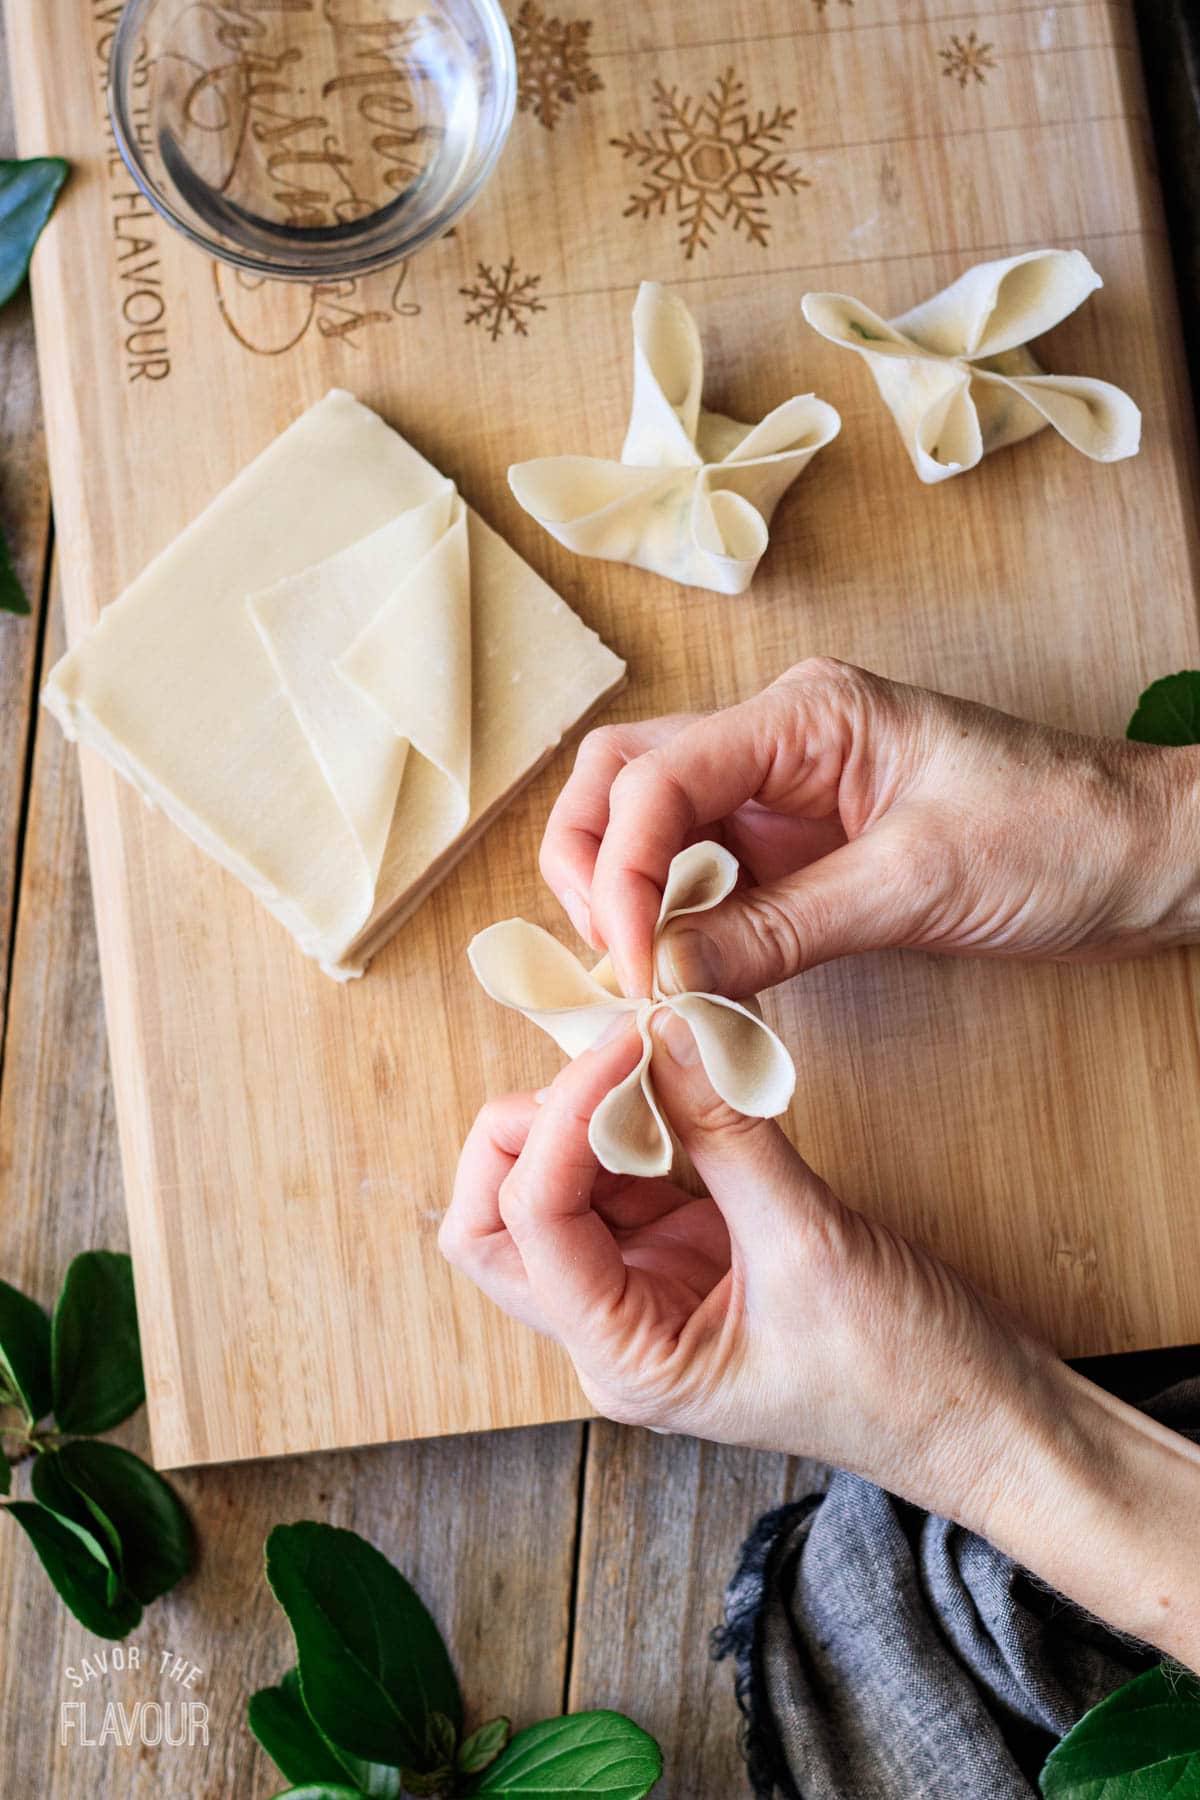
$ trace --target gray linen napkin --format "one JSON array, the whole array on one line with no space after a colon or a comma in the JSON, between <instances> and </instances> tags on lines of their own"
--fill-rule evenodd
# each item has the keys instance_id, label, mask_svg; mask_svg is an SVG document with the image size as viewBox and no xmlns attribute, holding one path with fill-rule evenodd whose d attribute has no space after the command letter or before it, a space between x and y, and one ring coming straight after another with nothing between
<instances>
[{"instance_id":1,"label":"gray linen napkin","mask_svg":"<svg viewBox=\"0 0 1200 1800\"><path fill-rule=\"evenodd\" d=\"M978 1536L909 1505L856 1476L837 1471L825 1491L765 1516L750 1537L726 1596L726 1626L714 1635L714 1654L735 1657L751 1787L760 1800L779 1794L790 1800L1032 1800L1038 1771L1050 1749L1084 1712L1128 1679L1160 1660L1157 1653L1120 1635L1038 1582ZM1146 1412L1194 1438L1200 1436L1200 1378L1193 1377L1142 1403Z\"/></svg>"}]
</instances>

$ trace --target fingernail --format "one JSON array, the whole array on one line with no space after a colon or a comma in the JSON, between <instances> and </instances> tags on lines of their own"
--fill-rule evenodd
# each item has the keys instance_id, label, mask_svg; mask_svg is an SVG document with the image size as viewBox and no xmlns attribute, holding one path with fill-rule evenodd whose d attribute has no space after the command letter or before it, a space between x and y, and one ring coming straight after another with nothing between
<instances>
[{"instance_id":1,"label":"fingernail","mask_svg":"<svg viewBox=\"0 0 1200 1800\"><path fill-rule=\"evenodd\" d=\"M671 927L663 935L656 952L656 970L660 990L665 993L720 992L721 960L717 946L707 934L695 929Z\"/></svg>"},{"instance_id":2,"label":"fingernail","mask_svg":"<svg viewBox=\"0 0 1200 1800\"><path fill-rule=\"evenodd\" d=\"M540 1105L544 1104L549 1095L550 1090L547 1086L535 1091L533 1098L536 1104Z\"/></svg>"},{"instance_id":3,"label":"fingernail","mask_svg":"<svg viewBox=\"0 0 1200 1800\"><path fill-rule=\"evenodd\" d=\"M698 1060L698 1051L694 1035L684 1020L668 1008L662 1008L654 1018L655 1036L676 1064L685 1067L694 1065Z\"/></svg>"},{"instance_id":4,"label":"fingernail","mask_svg":"<svg viewBox=\"0 0 1200 1800\"><path fill-rule=\"evenodd\" d=\"M562 896L562 904L578 934L587 942L591 942L590 908L577 891L569 889Z\"/></svg>"}]
</instances>

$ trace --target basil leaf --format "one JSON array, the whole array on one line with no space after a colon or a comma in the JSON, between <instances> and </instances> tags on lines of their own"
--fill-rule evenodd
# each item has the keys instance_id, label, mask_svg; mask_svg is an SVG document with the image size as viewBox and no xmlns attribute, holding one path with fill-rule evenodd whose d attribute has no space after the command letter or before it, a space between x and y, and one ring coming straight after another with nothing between
<instances>
[{"instance_id":1,"label":"basil leaf","mask_svg":"<svg viewBox=\"0 0 1200 1800\"><path fill-rule=\"evenodd\" d=\"M32 1424L49 1414L52 1402L50 1338L50 1321L42 1308L14 1287L0 1280L0 1377L25 1411Z\"/></svg>"},{"instance_id":2,"label":"basil leaf","mask_svg":"<svg viewBox=\"0 0 1200 1800\"><path fill-rule=\"evenodd\" d=\"M394 1767L368 1763L336 1748L316 1727L304 1706L297 1670L293 1668L285 1674L277 1687L260 1690L249 1700L248 1713L250 1728L286 1777L293 1781L332 1781L339 1784L350 1778L357 1792L373 1800L399 1800L401 1793L400 1771Z\"/></svg>"},{"instance_id":3,"label":"basil leaf","mask_svg":"<svg viewBox=\"0 0 1200 1800\"><path fill-rule=\"evenodd\" d=\"M61 158L43 157L24 161L0 160L0 306L9 299L25 278L34 246L49 217L68 171L68 163Z\"/></svg>"},{"instance_id":4,"label":"basil leaf","mask_svg":"<svg viewBox=\"0 0 1200 1800\"><path fill-rule=\"evenodd\" d=\"M293 1669L285 1675L278 1686L257 1691L248 1702L248 1722L252 1732L286 1778L291 1781L344 1783L347 1771L329 1747L304 1708L297 1671Z\"/></svg>"},{"instance_id":5,"label":"basil leaf","mask_svg":"<svg viewBox=\"0 0 1200 1800\"><path fill-rule=\"evenodd\" d=\"M108 1524L116 1537L118 1563L126 1588L145 1605L170 1589L190 1570L195 1555L192 1525L177 1496L161 1476L135 1455L113 1444L81 1440L69 1443L54 1453L58 1471L85 1503L93 1517Z\"/></svg>"},{"instance_id":6,"label":"basil leaf","mask_svg":"<svg viewBox=\"0 0 1200 1800\"><path fill-rule=\"evenodd\" d=\"M354 1532L310 1521L276 1527L267 1538L266 1578L293 1628L304 1704L316 1725L332 1743L370 1761L428 1771L438 1761L431 1724L434 1713L443 1713L457 1735L461 1730L462 1703L455 1672L435 1623L409 1583L381 1553Z\"/></svg>"},{"instance_id":7,"label":"basil leaf","mask_svg":"<svg viewBox=\"0 0 1200 1800\"><path fill-rule=\"evenodd\" d=\"M479 1773L495 1760L511 1735L511 1723L506 1717L497 1717L481 1726L462 1743L456 1761L457 1769L466 1774Z\"/></svg>"},{"instance_id":8,"label":"basil leaf","mask_svg":"<svg viewBox=\"0 0 1200 1800\"><path fill-rule=\"evenodd\" d=\"M1143 692L1127 728L1127 738L1142 742L1174 746L1200 744L1200 671L1185 670L1158 680Z\"/></svg>"},{"instance_id":9,"label":"basil leaf","mask_svg":"<svg viewBox=\"0 0 1200 1800\"><path fill-rule=\"evenodd\" d=\"M373 1800L398 1800L402 1793L401 1771L398 1767L362 1760L331 1745L361 1793Z\"/></svg>"},{"instance_id":10,"label":"basil leaf","mask_svg":"<svg viewBox=\"0 0 1200 1800\"><path fill-rule=\"evenodd\" d=\"M454 1770L449 1764L441 1764L428 1773L417 1772L407 1768L400 1771L403 1793L415 1800L421 1800L427 1796L441 1796L450 1790L454 1779Z\"/></svg>"},{"instance_id":11,"label":"basil leaf","mask_svg":"<svg viewBox=\"0 0 1200 1800\"><path fill-rule=\"evenodd\" d=\"M8 1502L4 1509L25 1530L56 1590L79 1621L93 1634L110 1639L123 1638L136 1628L142 1617L142 1607L132 1595L124 1593L112 1604L107 1597L107 1570L64 1522L37 1502Z\"/></svg>"},{"instance_id":12,"label":"basil leaf","mask_svg":"<svg viewBox=\"0 0 1200 1800\"><path fill-rule=\"evenodd\" d=\"M0 610L20 615L28 615L31 609L12 560L6 538L0 529Z\"/></svg>"},{"instance_id":13,"label":"basil leaf","mask_svg":"<svg viewBox=\"0 0 1200 1800\"><path fill-rule=\"evenodd\" d=\"M66 1432L90 1434L105 1432L125 1419L143 1403L145 1394L131 1260L124 1254L96 1251L79 1254L70 1264L54 1314L52 1333L53 1406L57 1424Z\"/></svg>"},{"instance_id":14,"label":"basil leaf","mask_svg":"<svg viewBox=\"0 0 1200 1800\"><path fill-rule=\"evenodd\" d=\"M641 1800L662 1776L662 1756L656 1741L624 1715L610 1711L594 1711L544 1721L518 1732L472 1791L477 1794L556 1800L595 1793L604 1795L606 1800Z\"/></svg>"},{"instance_id":15,"label":"basil leaf","mask_svg":"<svg viewBox=\"0 0 1200 1800\"><path fill-rule=\"evenodd\" d=\"M1047 1800L1159 1800L1196 1800L1200 1793L1200 1680L1176 1668L1161 1665L1132 1680L1087 1713L1051 1753L1040 1775L1040 1790Z\"/></svg>"},{"instance_id":16,"label":"basil leaf","mask_svg":"<svg viewBox=\"0 0 1200 1800\"><path fill-rule=\"evenodd\" d=\"M31 1473L31 1486L34 1498L71 1530L107 1571L106 1599L108 1606L114 1606L124 1589L121 1542L112 1522L98 1505L89 1502L65 1479L60 1464L60 1452L44 1452L37 1457Z\"/></svg>"},{"instance_id":17,"label":"basil leaf","mask_svg":"<svg viewBox=\"0 0 1200 1800\"><path fill-rule=\"evenodd\" d=\"M318 1781L298 1786L294 1786L279 1792L272 1800L359 1800L359 1790L347 1786Z\"/></svg>"},{"instance_id":18,"label":"basil leaf","mask_svg":"<svg viewBox=\"0 0 1200 1800\"><path fill-rule=\"evenodd\" d=\"M429 1739L439 1765L452 1764L457 1752L459 1737L459 1728L447 1717L439 1711L432 1711L429 1718Z\"/></svg>"}]
</instances>

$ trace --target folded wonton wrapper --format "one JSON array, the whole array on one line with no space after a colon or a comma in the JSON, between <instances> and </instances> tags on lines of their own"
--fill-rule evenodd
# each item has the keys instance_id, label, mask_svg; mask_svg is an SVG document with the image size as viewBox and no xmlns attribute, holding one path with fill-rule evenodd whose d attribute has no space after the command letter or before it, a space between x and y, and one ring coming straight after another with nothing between
<instances>
[{"instance_id":1,"label":"folded wonton wrapper","mask_svg":"<svg viewBox=\"0 0 1200 1800\"><path fill-rule=\"evenodd\" d=\"M69 735L94 747L205 851L241 879L327 972L342 980L364 964L570 729L623 681L624 666L507 545L465 506L452 484L380 418L342 390L333 390L278 437L163 551L52 669L43 698Z\"/></svg>"},{"instance_id":2,"label":"folded wonton wrapper","mask_svg":"<svg viewBox=\"0 0 1200 1800\"><path fill-rule=\"evenodd\" d=\"M825 339L858 352L869 366L922 482L933 484L977 465L985 452L1013 444L1051 425L1072 445L1096 461L1115 461L1137 453L1142 418L1136 404L1116 386L1094 378L1046 375L1026 345L1071 314L1103 282L1079 251L1043 250L978 265L929 300L888 323L857 301L835 294L809 293L801 301L805 318Z\"/></svg>"},{"instance_id":3,"label":"folded wonton wrapper","mask_svg":"<svg viewBox=\"0 0 1200 1800\"><path fill-rule=\"evenodd\" d=\"M694 1035L704 1069L715 1091L731 1108L753 1117L773 1117L787 1109L795 1087L795 1070L789 1052L752 1007L715 995L694 993L664 996L656 985L649 999L626 998L618 991L607 957L587 972L571 952L542 928L514 918L486 928L472 940L467 954L486 993L543 1028L571 1058L590 1048L622 1012L635 1016L643 1050L636 1068L598 1105L589 1125L589 1142L602 1166L614 1173L651 1177L667 1175L672 1163L672 1137L658 1107L651 1080L651 1017L660 1008L666 1007L686 1021ZM735 858L717 843L703 842L682 851L671 861L654 938L675 918L716 907L734 889L739 869Z\"/></svg>"},{"instance_id":4,"label":"folded wonton wrapper","mask_svg":"<svg viewBox=\"0 0 1200 1800\"><path fill-rule=\"evenodd\" d=\"M634 307L634 386L630 423L619 463L582 456L551 456L511 466L508 481L519 503L563 545L578 554L631 564L682 583L732 595L746 590L768 542L768 526L779 499L815 454L838 434L841 419L831 406L811 395L786 400L754 428L701 408L703 358L697 326L686 306L655 283L643 282Z\"/></svg>"}]
</instances>

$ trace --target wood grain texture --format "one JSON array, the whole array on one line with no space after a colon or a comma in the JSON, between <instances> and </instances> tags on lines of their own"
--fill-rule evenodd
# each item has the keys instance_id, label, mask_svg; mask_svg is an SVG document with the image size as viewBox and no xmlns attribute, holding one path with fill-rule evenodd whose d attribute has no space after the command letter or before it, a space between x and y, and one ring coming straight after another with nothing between
<instances>
[{"instance_id":1,"label":"wood grain texture","mask_svg":"<svg viewBox=\"0 0 1200 1800\"><path fill-rule=\"evenodd\" d=\"M863 0L854 7L618 5L597 16L590 47L604 86L564 109L552 130L522 113L497 178L462 228L412 265L402 291L419 314L387 317L395 278L372 277L341 296L238 289L152 219L134 219L129 180L105 153L96 82L77 45L103 50L104 26L82 0L10 9L23 148L64 150L78 169L38 256L35 291L69 630L74 634L301 407L339 380L397 424L623 656L634 679L613 717L709 706L749 693L802 653L823 651L1065 725L1118 733L1147 678L1197 660L1193 452L1166 249L1146 146L1143 98L1128 7L1086 0L1053 9ZM544 1080L556 1055L472 987L461 952L475 928L509 912L558 924L536 874L536 843L563 761L542 774L353 989L333 990L235 886L89 759L83 777L157 1460L172 1465L560 1417L582 1406L565 1364L444 1271L434 1245L458 1141L484 1094ZM1132 970L1019 970L889 956L820 971L769 998L770 1020L799 1051L803 1077L791 1124L804 1150L845 1195L914 1233L1021 1306L1069 1352L1110 1349L1200 1336L1190 1174L1200 1145L1195 960L1180 956ZM749 419L810 385L843 411L844 433L796 487L752 594L736 604L566 555L514 506L503 481L509 461L559 449L614 454L628 408L629 306L645 275L676 285L696 309L709 361L709 403ZM803 330L797 304L806 287L844 288L893 313L951 279L966 262L1043 243L1078 244L1107 286L1045 344L1048 365L1119 380L1146 410L1146 447L1136 463L1100 469L1047 434L932 492L919 488L864 367ZM621 144L655 127L661 89L701 96L732 66L753 111L795 106L782 151L810 185L768 197L761 243L719 218L688 256L671 195L645 218L629 214L640 172ZM462 290L510 257L541 281L527 336L466 325ZM163 301L169 375L156 381L132 372L128 293L153 275ZM990 47L982 78L961 85L945 61L970 32ZM121 262L130 230L148 245Z\"/></svg>"},{"instance_id":2,"label":"wood grain texture","mask_svg":"<svg viewBox=\"0 0 1200 1800\"><path fill-rule=\"evenodd\" d=\"M350 1527L370 1538L415 1580L451 1642L474 1720L503 1711L524 1722L559 1710L565 1674L581 1427L569 1425L194 1472L173 1478L197 1525L201 1555L195 1574L149 1611L129 1642L141 1646L152 1676L108 1673L86 1689L96 1732L105 1702L176 1697L157 1660L164 1649L199 1665L204 1674L192 1691L210 1707L209 1745L110 1753L59 1742L59 1701L80 1696L64 1672L104 1647L69 1616L17 1528L0 1520L0 1616L8 1621L8 1656L0 1658L0 1706L12 1724L0 1748L0 1791L77 1800L142 1800L169 1793L195 1800L266 1800L282 1783L245 1728L245 1702L255 1687L273 1682L292 1661L290 1633L262 1578L262 1543L273 1524L307 1516ZM88 1247L123 1248L127 1240L75 754L44 713L38 719L12 981L8 1060L0 1093L0 1272L50 1306L71 1256ZM143 1456L149 1444L144 1412L114 1436ZM47 662L62 651L62 609L55 598L48 623Z\"/></svg>"},{"instance_id":3,"label":"wood grain texture","mask_svg":"<svg viewBox=\"0 0 1200 1800\"><path fill-rule=\"evenodd\" d=\"M822 1471L802 1461L599 1423L592 1424L582 1510L576 1628L568 1707L613 1706L628 1712L658 1739L664 1753L664 1776L654 1800L714 1800L748 1791L738 1743L738 1718L731 1669L713 1664L709 1648L711 1629L722 1622L722 1595L744 1539L762 1513L823 1485Z\"/></svg>"}]
</instances>

